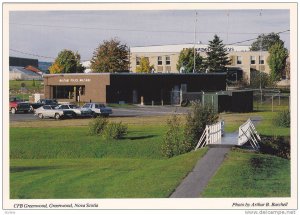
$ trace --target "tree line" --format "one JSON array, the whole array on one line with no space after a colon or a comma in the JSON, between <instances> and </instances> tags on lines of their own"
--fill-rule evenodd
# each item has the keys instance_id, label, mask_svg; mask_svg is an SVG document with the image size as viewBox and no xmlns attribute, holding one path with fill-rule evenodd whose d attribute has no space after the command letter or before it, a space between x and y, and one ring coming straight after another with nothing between
<instances>
[{"instance_id":1,"label":"tree line","mask_svg":"<svg viewBox=\"0 0 300 215\"><path fill-rule=\"evenodd\" d=\"M202 57L196 52L194 48L190 48L184 49L180 52L178 61L176 66L178 71L186 73L198 73L207 72L226 71L226 67L231 61L222 40L215 34L213 40L209 41L208 48L206 52L206 57ZM91 61L91 70L96 73L107 72L112 73L129 72L130 58L130 51L128 46L117 39L113 38L113 39L103 41L94 51ZM270 76L272 80L277 81L281 78L282 72L290 66L286 64L286 60L288 57L288 52L278 34L272 33L266 35L262 34L251 44L250 51L268 51L270 54L267 60L271 71ZM49 69L50 73L83 73L85 69L80 62L81 57L79 53L64 49L59 53L54 62ZM136 68L136 71L148 73L154 71L154 65L150 65L149 59L145 57L140 57L139 64Z\"/></svg>"}]
</instances>

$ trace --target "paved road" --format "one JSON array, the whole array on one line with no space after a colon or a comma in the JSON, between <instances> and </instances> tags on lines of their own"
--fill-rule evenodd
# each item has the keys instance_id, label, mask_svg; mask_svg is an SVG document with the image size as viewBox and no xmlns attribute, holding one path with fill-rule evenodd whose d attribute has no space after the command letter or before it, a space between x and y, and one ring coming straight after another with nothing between
<instances>
[{"instance_id":1,"label":"paved road","mask_svg":"<svg viewBox=\"0 0 300 215\"><path fill-rule=\"evenodd\" d=\"M202 192L219 167L222 163L224 159L230 148L210 148L208 152L204 156L203 158L199 160L194 168L176 189L171 195L170 198L199 198Z\"/></svg>"},{"instance_id":2,"label":"paved road","mask_svg":"<svg viewBox=\"0 0 300 215\"><path fill-rule=\"evenodd\" d=\"M122 108L113 108L113 112L112 117L122 117L149 116L154 116L169 115L175 113L182 114L187 113L189 109L188 108L169 106L145 106L141 107L137 106L138 107ZM24 113L12 114L10 112L10 121L14 122L15 121L28 121L37 120L38 118L32 113L22 114Z\"/></svg>"}]
</instances>

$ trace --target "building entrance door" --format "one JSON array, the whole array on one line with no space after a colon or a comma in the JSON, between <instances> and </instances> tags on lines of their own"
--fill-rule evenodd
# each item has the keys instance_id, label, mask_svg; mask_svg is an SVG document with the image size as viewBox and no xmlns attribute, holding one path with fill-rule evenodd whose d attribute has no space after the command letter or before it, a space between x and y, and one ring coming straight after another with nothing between
<instances>
[{"instance_id":1,"label":"building entrance door","mask_svg":"<svg viewBox=\"0 0 300 215\"><path fill-rule=\"evenodd\" d=\"M137 90L133 90L133 95L132 100L133 104L137 104L138 102L138 95Z\"/></svg>"}]
</instances>

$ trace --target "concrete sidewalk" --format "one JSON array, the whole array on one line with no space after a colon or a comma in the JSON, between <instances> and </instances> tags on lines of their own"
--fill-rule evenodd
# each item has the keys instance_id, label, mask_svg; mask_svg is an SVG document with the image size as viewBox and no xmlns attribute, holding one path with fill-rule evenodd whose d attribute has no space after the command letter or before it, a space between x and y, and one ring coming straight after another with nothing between
<instances>
[{"instance_id":1,"label":"concrete sidewalk","mask_svg":"<svg viewBox=\"0 0 300 215\"><path fill-rule=\"evenodd\" d=\"M201 193L217 170L222 163L224 159L226 154L229 152L230 148L210 148L203 158L199 160L193 170L189 174L176 189L171 195L170 198L195 198L200 197Z\"/></svg>"}]
</instances>

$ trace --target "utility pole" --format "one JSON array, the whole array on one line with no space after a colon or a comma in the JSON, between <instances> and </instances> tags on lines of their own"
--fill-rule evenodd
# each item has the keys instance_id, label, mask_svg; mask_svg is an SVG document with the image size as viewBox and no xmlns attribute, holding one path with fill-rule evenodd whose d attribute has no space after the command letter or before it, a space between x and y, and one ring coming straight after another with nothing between
<instances>
[{"instance_id":1,"label":"utility pole","mask_svg":"<svg viewBox=\"0 0 300 215\"><path fill-rule=\"evenodd\" d=\"M262 92L261 77L262 73L261 75L262 71L261 70L261 61L260 57L261 59L262 49L262 36L260 39L260 52L258 62L259 60L259 67L260 81L260 92L261 96L260 101L261 99L261 105L262 103ZM262 8L260 11L260 20L262 16Z\"/></svg>"},{"instance_id":2,"label":"utility pole","mask_svg":"<svg viewBox=\"0 0 300 215\"><path fill-rule=\"evenodd\" d=\"M193 73L195 73L196 61L196 51L195 47L196 43L196 31L197 17L197 11L195 11L195 17L194 32L194 60L193 64L194 62L193 69Z\"/></svg>"}]
</instances>

